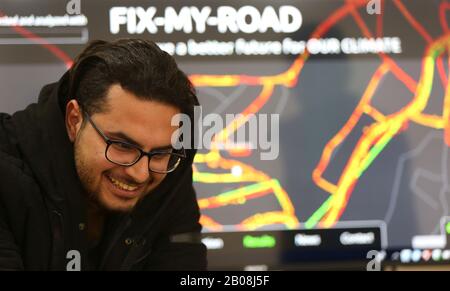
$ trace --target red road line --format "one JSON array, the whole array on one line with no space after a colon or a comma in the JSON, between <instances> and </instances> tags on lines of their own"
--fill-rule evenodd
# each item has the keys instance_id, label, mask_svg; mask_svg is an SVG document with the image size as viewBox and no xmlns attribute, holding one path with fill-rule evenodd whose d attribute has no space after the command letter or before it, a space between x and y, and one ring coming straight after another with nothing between
<instances>
[{"instance_id":1,"label":"red road line","mask_svg":"<svg viewBox=\"0 0 450 291\"><path fill-rule=\"evenodd\" d=\"M72 58L69 56L57 46L49 43L44 39L21 26L17 25L10 27L14 30L19 34L26 38L43 47L46 49L55 56L62 61L63 61L66 66L67 70L68 69L72 66L73 62ZM2 17L6 16L1 10L0 13L0 17Z\"/></svg>"}]
</instances>

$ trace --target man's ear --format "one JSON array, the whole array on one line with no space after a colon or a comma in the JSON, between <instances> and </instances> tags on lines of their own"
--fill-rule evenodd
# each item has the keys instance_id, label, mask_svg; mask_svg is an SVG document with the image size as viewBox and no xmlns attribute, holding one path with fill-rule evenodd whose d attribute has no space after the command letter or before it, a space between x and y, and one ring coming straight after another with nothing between
<instances>
[{"instance_id":1,"label":"man's ear","mask_svg":"<svg viewBox=\"0 0 450 291\"><path fill-rule=\"evenodd\" d=\"M66 107L66 111L65 122L68 135L69 138L71 142L74 142L82 126L83 118L82 113L80 107L78 103L74 98L67 103Z\"/></svg>"}]
</instances>

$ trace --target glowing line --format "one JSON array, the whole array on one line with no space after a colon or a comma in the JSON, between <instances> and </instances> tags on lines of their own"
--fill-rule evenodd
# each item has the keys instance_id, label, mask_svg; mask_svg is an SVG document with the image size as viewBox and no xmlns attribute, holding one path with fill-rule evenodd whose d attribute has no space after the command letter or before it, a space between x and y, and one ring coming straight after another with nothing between
<instances>
[{"instance_id":1,"label":"glowing line","mask_svg":"<svg viewBox=\"0 0 450 291\"><path fill-rule=\"evenodd\" d=\"M402 124L412 116L424 110L429 99L433 82L435 62L437 58L443 51L450 39L450 34L438 40L428 49L423 61L423 69L416 96L410 104L392 117L387 122L372 126L358 144L353 153L349 163L344 171L338 184L338 189L333 195L333 201L329 212L323 222L326 227L332 226L341 216L347 204L351 191L348 190L354 187L356 181L361 174L373 161L373 157L370 157L371 152L368 152L370 158L366 161L361 158L368 150L373 141L383 135L382 140L379 145L372 154L378 155L395 134L400 129Z\"/></svg>"}]
</instances>

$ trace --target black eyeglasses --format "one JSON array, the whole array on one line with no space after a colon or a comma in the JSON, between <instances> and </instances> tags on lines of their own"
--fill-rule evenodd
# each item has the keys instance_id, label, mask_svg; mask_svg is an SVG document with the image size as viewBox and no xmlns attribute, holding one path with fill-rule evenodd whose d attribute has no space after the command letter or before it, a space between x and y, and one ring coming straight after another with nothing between
<instances>
[{"instance_id":1,"label":"black eyeglasses","mask_svg":"<svg viewBox=\"0 0 450 291\"><path fill-rule=\"evenodd\" d=\"M148 165L149 171L157 173L166 174L174 171L179 165L182 160L186 158L186 154L184 149L177 151L173 149L167 150L156 150L148 152L148 153L144 151L137 146L126 142L110 139L99 129L86 112L83 113L85 117L97 132L104 140L107 144L105 152L105 156L107 160L117 165L122 166L129 167L134 165L140 161L146 155L149 159Z\"/></svg>"}]
</instances>

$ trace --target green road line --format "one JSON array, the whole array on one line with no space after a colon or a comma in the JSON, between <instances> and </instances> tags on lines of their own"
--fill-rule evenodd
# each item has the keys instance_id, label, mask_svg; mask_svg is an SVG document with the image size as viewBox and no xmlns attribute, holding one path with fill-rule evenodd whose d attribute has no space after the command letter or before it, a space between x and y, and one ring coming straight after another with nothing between
<instances>
[{"instance_id":1,"label":"green road line","mask_svg":"<svg viewBox=\"0 0 450 291\"><path fill-rule=\"evenodd\" d=\"M333 196L330 196L322 205L317 211L313 213L313 215L309 218L305 224L305 228L307 229L311 229L315 227L323 216L324 216L329 209Z\"/></svg>"}]
</instances>

